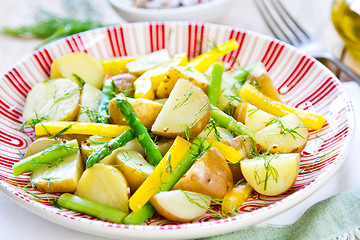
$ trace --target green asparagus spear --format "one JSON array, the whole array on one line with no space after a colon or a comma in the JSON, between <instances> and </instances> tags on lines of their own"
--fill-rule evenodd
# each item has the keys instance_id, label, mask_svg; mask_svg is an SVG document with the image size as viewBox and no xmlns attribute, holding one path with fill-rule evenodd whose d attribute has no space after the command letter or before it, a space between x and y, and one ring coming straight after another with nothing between
<instances>
[{"instance_id":1,"label":"green asparagus spear","mask_svg":"<svg viewBox=\"0 0 360 240\"><path fill-rule=\"evenodd\" d=\"M160 186L158 192L163 191L170 191L180 179L190 168L194 163L196 159L198 159L202 154L206 152L210 145L209 144L205 139L201 137L196 137L198 138L195 138L187 152L184 155L177 165L176 168L174 168L170 174Z\"/></svg>"},{"instance_id":2,"label":"green asparagus spear","mask_svg":"<svg viewBox=\"0 0 360 240\"><path fill-rule=\"evenodd\" d=\"M162 157L158 147L152 140L146 128L140 121L137 116L137 115L132 106L124 96L117 96L116 101L117 106L131 128L134 134L137 138L142 147L144 148L145 152L149 159L149 163L154 166L155 166L161 161Z\"/></svg>"},{"instance_id":3,"label":"green asparagus spear","mask_svg":"<svg viewBox=\"0 0 360 240\"><path fill-rule=\"evenodd\" d=\"M211 116L219 125L232 131L233 132L238 135L246 135L253 139L254 139L254 134L252 130L248 127L240 122L237 121L232 117L228 115L216 107L212 105Z\"/></svg>"},{"instance_id":4,"label":"green asparagus spear","mask_svg":"<svg viewBox=\"0 0 360 240\"><path fill-rule=\"evenodd\" d=\"M98 218L102 220L118 223L122 223L124 218L126 217L127 213L121 211L115 208L86 199L74 195L69 193L63 193L58 200L58 203L61 207L73 210L74 211L84 213Z\"/></svg>"},{"instance_id":5,"label":"green asparagus spear","mask_svg":"<svg viewBox=\"0 0 360 240\"><path fill-rule=\"evenodd\" d=\"M17 176L23 173L31 171L46 164L49 164L54 161L78 151L78 144L77 140L72 140L66 143L61 142L53 145L50 147L40 152L30 156L18 162L13 165L13 175Z\"/></svg>"},{"instance_id":6,"label":"green asparagus spear","mask_svg":"<svg viewBox=\"0 0 360 240\"><path fill-rule=\"evenodd\" d=\"M102 90L102 94L100 98L98 107L99 117L97 118L97 122L100 123L109 123L109 115L108 108L110 100L114 98L116 96L115 91L115 85L112 79L108 79L104 81L104 82Z\"/></svg>"},{"instance_id":7,"label":"green asparagus spear","mask_svg":"<svg viewBox=\"0 0 360 240\"><path fill-rule=\"evenodd\" d=\"M221 85L222 77L224 69L223 65L219 63L215 63L213 66L211 77L211 84L209 85L208 94L209 99L211 104L215 106L217 106L218 100L220 93L221 89Z\"/></svg>"},{"instance_id":8,"label":"green asparagus spear","mask_svg":"<svg viewBox=\"0 0 360 240\"><path fill-rule=\"evenodd\" d=\"M138 225L142 224L145 220L152 217L156 210L155 209L151 204L152 203L148 202L138 211L134 212L132 212L125 217L123 221L124 224L129 224Z\"/></svg>"},{"instance_id":9,"label":"green asparagus spear","mask_svg":"<svg viewBox=\"0 0 360 240\"><path fill-rule=\"evenodd\" d=\"M95 164L99 162L105 157L109 155L115 150L118 148L123 146L135 137L132 131L133 130L127 130L119 136L111 140L103 145L100 150L92 153L87 160L86 164L86 168L88 168Z\"/></svg>"},{"instance_id":10,"label":"green asparagus spear","mask_svg":"<svg viewBox=\"0 0 360 240\"><path fill-rule=\"evenodd\" d=\"M176 168L172 170L170 174L160 186L158 192L163 191L170 191L185 173L188 171L195 161L198 158L208 149L209 145L202 137L196 137L188 150L179 162ZM137 224L137 225L142 223L153 215L155 211L154 207L152 206L150 202L147 202L140 210L135 212L131 212L124 220L124 224Z\"/></svg>"}]
</instances>

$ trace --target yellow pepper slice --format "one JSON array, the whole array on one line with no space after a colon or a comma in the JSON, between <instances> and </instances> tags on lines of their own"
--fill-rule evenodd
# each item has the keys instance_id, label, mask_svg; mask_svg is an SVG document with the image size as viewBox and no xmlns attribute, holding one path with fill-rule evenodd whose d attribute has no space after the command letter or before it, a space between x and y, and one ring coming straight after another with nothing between
<instances>
[{"instance_id":1,"label":"yellow pepper slice","mask_svg":"<svg viewBox=\"0 0 360 240\"><path fill-rule=\"evenodd\" d=\"M266 96L259 91L253 86L249 84L245 84L240 90L240 96L242 100L251 104L262 110L271 114L277 116L287 115L291 113L295 113L304 123L307 128L315 130L322 128L326 122L326 119L322 116L318 114L311 113L307 111L300 109L288 106L283 103Z\"/></svg>"},{"instance_id":2,"label":"yellow pepper slice","mask_svg":"<svg viewBox=\"0 0 360 240\"><path fill-rule=\"evenodd\" d=\"M50 135L54 135L65 129L64 134L74 134L91 135L95 135L111 137L116 137L120 135L125 131L129 129L129 126L117 125L109 124L93 123L77 122L55 121L50 122L45 122L39 123L35 125L35 135L38 136Z\"/></svg>"},{"instance_id":3,"label":"yellow pepper slice","mask_svg":"<svg viewBox=\"0 0 360 240\"><path fill-rule=\"evenodd\" d=\"M188 66L191 66L201 72L205 72L211 65L217 61L218 61L218 58L223 56L232 51L238 48L239 46L238 42L234 39L230 39L230 40L226 42L221 45L216 47L209 51L204 53L193 59L189 62Z\"/></svg>"},{"instance_id":4,"label":"yellow pepper slice","mask_svg":"<svg viewBox=\"0 0 360 240\"><path fill-rule=\"evenodd\" d=\"M171 169L174 169L177 165L190 146L192 144L184 139L178 136L171 147L160 162L156 167L153 172L143 183L129 199L129 205L131 209L135 212L141 209L157 191L162 183L169 175L171 173Z\"/></svg>"},{"instance_id":5,"label":"yellow pepper slice","mask_svg":"<svg viewBox=\"0 0 360 240\"><path fill-rule=\"evenodd\" d=\"M183 66L187 64L188 60L186 53L181 53L174 56L172 61L163 64L155 68L151 69L147 71L138 78L134 83L135 92L134 97L137 98L145 98L151 100L153 100L155 96L155 91L158 87L165 77L171 66Z\"/></svg>"},{"instance_id":6,"label":"yellow pepper slice","mask_svg":"<svg viewBox=\"0 0 360 240\"><path fill-rule=\"evenodd\" d=\"M222 155L226 160L233 164L238 163L242 158L243 156L244 155L232 147L222 143L214 139L210 139L208 138L206 139L211 145L211 146L216 148Z\"/></svg>"},{"instance_id":7,"label":"yellow pepper slice","mask_svg":"<svg viewBox=\"0 0 360 240\"><path fill-rule=\"evenodd\" d=\"M223 199L225 200L222 203L222 211L229 214L230 213L235 213L244 202L251 196L254 189L246 182L238 185L233 188L226 193Z\"/></svg>"},{"instance_id":8,"label":"yellow pepper slice","mask_svg":"<svg viewBox=\"0 0 360 240\"><path fill-rule=\"evenodd\" d=\"M119 74L124 72L128 72L127 67L126 69L126 64L129 62L136 60L137 57L135 56L124 56L126 57L112 58L114 59L104 60L100 60L100 62L103 68L103 72L106 74Z\"/></svg>"}]
</instances>

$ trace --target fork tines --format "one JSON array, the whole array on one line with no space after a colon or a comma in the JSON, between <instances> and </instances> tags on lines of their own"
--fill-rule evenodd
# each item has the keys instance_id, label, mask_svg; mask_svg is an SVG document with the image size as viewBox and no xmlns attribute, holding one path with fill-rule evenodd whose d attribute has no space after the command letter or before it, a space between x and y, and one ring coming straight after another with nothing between
<instances>
[{"instance_id":1,"label":"fork tines","mask_svg":"<svg viewBox=\"0 0 360 240\"><path fill-rule=\"evenodd\" d=\"M279 0L255 0L256 5L260 12L267 25L276 38L287 42L293 45L298 45L310 40L309 36L299 25L288 12L283 5Z\"/></svg>"}]
</instances>

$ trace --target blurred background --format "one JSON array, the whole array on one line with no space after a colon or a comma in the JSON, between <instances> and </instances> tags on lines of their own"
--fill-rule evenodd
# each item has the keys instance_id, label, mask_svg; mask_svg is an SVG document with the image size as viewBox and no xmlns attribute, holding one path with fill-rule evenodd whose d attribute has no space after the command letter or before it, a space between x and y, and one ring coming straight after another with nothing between
<instances>
[{"instance_id":1,"label":"blurred background","mask_svg":"<svg viewBox=\"0 0 360 240\"><path fill-rule=\"evenodd\" d=\"M53 0L49 1L37 0L0 0L0 28L7 27L17 27L34 23L36 19L49 13L62 17L67 17L88 18L106 25L120 24L125 22L113 9L107 0ZM331 8L332 0L319 0L315 1L311 0L288 0L282 2L293 16L309 34L322 44L336 56L344 60L347 65L354 70L360 73L358 66L352 58L343 53L343 41L337 34L331 21ZM214 23L225 24L261 33L272 36L272 35L255 6L254 0L234 0L229 10L219 19ZM0 72L3 72L18 60L30 53L42 40L31 38L18 38L0 34Z\"/></svg>"}]
</instances>

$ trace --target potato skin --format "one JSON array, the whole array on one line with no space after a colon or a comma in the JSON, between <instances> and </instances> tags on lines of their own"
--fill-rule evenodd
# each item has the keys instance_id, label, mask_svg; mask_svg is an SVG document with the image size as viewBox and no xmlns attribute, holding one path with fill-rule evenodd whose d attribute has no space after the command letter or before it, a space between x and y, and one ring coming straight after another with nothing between
<instances>
[{"instance_id":1,"label":"potato skin","mask_svg":"<svg viewBox=\"0 0 360 240\"><path fill-rule=\"evenodd\" d=\"M212 147L201 157L200 157L188 171L179 181L175 186L174 189L182 189L182 190L195 192L210 196L216 198L223 198L227 191L233 187L233 178L232 173L228 164L221 154L216 148Z\"/></svg>"},{"instance_id":2,"label":"potato skin","mask_svg":"<svg viewBox=\"0 0 360 240\"><path fill-rule=\"evenodd\" d=\"M150 100L144 99L137 99L127 98L134 109L140 121L144 124L146 128L151 128L151 127L155 121L156 118L160 112L163 106L162 104ZM109 102L109 114L114 124L127 125L128 125L122 114L120 112L116 104L116 97Z\"/></svg>"}]
</instances>

